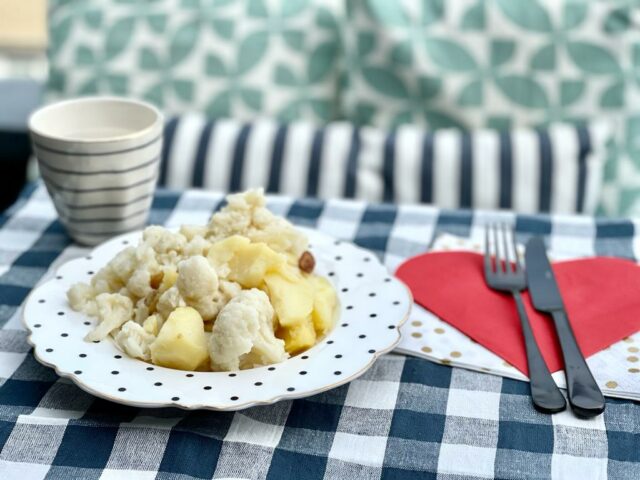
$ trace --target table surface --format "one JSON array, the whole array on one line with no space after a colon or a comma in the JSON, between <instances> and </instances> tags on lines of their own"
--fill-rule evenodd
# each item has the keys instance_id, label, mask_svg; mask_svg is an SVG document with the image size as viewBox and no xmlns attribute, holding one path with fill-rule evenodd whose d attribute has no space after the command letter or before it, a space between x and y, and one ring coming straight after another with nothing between
<instances>
[{"instance_id":1,"label":"table surface","mask_svg":"<svg viewBox=\"0 0 640 480\"><path fill-rule=\"evenodd\" d=\"M95 398L34 360L20 321L20 307L32 287L65 260L87 253L68 239L41 184L28 186L16 205L0 218L0 479L80 478L87 479L139 478L144 479L232 478L305 479L327 478L446 479L485 478L640 479L640 406L633 402L608 399L605 414L593 420L577 420L569 411L552 416L538 414L530 405L527 383L435 364L425 360L393 354L384 356L363 376L349 384L313 397L232 413L131 408ZM361 202L301 200L270 196L269 207L298 224L317 228L375 251L392 270L402 259L425 251L436 234L444 232L481 239L486 222L503 221L514 225L520 241L532 234L545 235L554 250L637 258L640 247L637 225L633 221L564 216L518 215L508 212L447 211L425 206L369 205ZM221 194L190 191L180 193L160 190L156 193L149 222L173 226L185 223L204 223L223 200Z\"/></svg>"}]
</instances>

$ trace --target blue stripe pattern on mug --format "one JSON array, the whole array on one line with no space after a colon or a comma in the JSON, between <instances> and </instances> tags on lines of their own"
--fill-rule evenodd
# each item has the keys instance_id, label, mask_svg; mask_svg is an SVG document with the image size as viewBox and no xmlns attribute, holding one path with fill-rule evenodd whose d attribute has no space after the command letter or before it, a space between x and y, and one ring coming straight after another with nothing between
<instances>
[{"instance_id":1,"label":"blue stripe pattern on mug","mask_svg":"<svg viewBox=\"0 0 640 480\"><path fill-rule=\"evenodd\" d=\"M117 234L142 228L146 222L152 201L162 157L163 125L162 117L156 109L144 103L122 99L97 97L60 102L44 108L34 114L30 122L32 141L41 174L62 223L73 238L83 244L96 244Z\"/></svg>"}]
</instances>

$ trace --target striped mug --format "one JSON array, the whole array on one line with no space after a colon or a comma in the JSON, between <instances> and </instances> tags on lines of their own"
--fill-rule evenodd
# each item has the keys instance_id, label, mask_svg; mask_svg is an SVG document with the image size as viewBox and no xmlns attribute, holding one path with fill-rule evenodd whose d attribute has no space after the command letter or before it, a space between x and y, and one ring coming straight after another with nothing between
<instances>
[{"instance_id":1,"label":"striped mug","mask_svg":"<svg viewBox=\"0 0 640 480\"><path fill-rule=\"evenodd\" d=\"M141 228L147 220L155 188L162 145L163 117L155 107L143 102L111 97L89 97L64 101L46 106L33 113L29 120L29 127L34 150L42 177L62 223L71 237L80 244L95 245L115 235Z\"/></svg>"}]
</instances>

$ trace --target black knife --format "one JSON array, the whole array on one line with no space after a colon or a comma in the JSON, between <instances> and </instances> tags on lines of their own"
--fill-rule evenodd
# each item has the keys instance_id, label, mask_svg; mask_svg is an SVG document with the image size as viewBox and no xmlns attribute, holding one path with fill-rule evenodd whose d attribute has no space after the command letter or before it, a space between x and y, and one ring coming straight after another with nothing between
<instances>
[{"instance_id":1,"label":"black knife","mask_svg":"<svg viewBox=\"0 0 640 480\"><path fill-rule=\"evenodd\" d=\"M537 310L550 314L554 321L556 332L558 336L564 360L569 402L575 414L582 417L593 417L602 413L605 408L604 398L578 346L565 309L555 277L547 256L544 241L541 237L533 237L527 243L525 256L527 281L533 305Z\"/></svg>"}]
</instances>

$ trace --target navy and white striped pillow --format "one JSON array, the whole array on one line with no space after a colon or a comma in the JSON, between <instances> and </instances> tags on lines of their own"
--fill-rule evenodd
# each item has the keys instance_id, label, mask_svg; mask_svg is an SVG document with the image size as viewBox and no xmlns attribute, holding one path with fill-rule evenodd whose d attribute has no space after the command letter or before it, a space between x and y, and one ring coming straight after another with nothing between
<instances>
[{"instance_id":1,"label":"navy and white striped pillow","mask_svg":"<svg viewBox=\"0 0 640 480\"><path fill-rule=\"evenodd\" d=\"M204 116L193 114L170 119L165 128L165 142L159 184L173 188L199 187L224 191L234 191L260 186L267 190L299 197L354 198L377 202L428 203L451 208L506 208L521 212L593 212L598 199L609 131L600 125L578 127L567 124L555 124L545 129L522 128L504 132L485 129L466 132L451 129L432 132L413 126L403 126L389 133L369 126L359 128L345 122L335 122L321 128L305 123L280 124L266 118L246 124L235 120L207 120Z\"/></svg>"}]
</instances>

